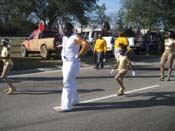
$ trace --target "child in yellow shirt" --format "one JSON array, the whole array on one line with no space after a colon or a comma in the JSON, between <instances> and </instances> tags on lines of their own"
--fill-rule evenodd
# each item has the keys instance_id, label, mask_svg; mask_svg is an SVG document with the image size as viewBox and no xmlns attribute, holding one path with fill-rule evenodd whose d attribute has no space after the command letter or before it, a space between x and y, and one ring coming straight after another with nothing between
<instances>
[{"instance_id":1,"label":"child in yellow shirt","mask_svg":"<svg viewBox=\"0 0 175 131\"><path fill-rule=\"evenodd\" d=\"M16 92L16 89L12 84L8 78L8 75L10 71L13 66L13 62L10 56L10 47L9 43L10 45L10 40L5 38L6 39L2 39L2 45L3 47L1 52L0 61L2 58L3 65L4 63L3 68L3 70L1 76L3 80L4 78L4 81L8 84L9 88L3 91L7 92L5 93L7 94L12 94L15 90Z\"/></svg>"},{"instance_id":2,"label":"child in yellow shirt","mask_svg":"<svg viewBox=\"0 0 175 131\"><path fill-rule=\"evenodd\" d=\"M119 95L124 95L124 92L125 88L123 84L123 80L124 76L128 71L129 67L130 68L132 69L132 65L130 60L129 59L127 55L125 55L126 53L126 47L123 46L120 50L119 53L121 54L118 56L118 60L116 65L117 71L116 76L115 74L115 78L118 83L120 87L117 93Z\"/></svg>"},{"instance_id":3,"label":"child in yellow shirt","mask_svg":"<svg viewBox=\"0 0 175 131\"><path fill-rule=\"evenodd\" d=\"M114 47L114 51L115 59L117 60L120 53L119 52L120 49L124 46L128 47L129 46L129 42L127 38L126 36L125 38L124 32L120 32L119 35L119 37L115 40Z\"/></svg>"}]
</instances>

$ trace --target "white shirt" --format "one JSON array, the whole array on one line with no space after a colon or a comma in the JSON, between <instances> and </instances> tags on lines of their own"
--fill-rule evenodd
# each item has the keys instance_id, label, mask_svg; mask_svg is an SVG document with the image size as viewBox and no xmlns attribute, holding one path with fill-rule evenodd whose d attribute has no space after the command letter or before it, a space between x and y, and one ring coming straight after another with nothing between
<instances>
[{"instance_id":1,"label":"white shirt","mask_svg":"<svg viewBox=\"0 0 175 131\"><path fill-rule=\"evenodd\" d=\"M69 62L67 61L72 62L76 62L81 61L75 57L78 55L80 47L80 44L79 46L76 42L75 44L75 38L78 36L75 34L73 34L69 37L65 36L63 37L63 41L62 45L63 47L61 55L62 53L62 61L65 62Z\"/></svg>"}]
</instances>

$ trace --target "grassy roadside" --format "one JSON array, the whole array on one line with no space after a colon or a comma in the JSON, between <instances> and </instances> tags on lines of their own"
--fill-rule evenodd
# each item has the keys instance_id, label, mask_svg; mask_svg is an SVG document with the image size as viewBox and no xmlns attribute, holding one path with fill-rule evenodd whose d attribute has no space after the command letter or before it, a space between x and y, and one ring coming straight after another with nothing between
<instances>
[{"instance_id":1,"label":"grassy roadside","mask_svg":"<svg viewBox=\"0 0 175 131\"><path fill-rule=\"evenodd\" d=\"M54 56L48 60L42 60L39 54L29 54L29 57L23 58L20 54L20 46L22 42L25 38L23 37L7 37L12 40L11 41L12 51L11 49L12 54L12 58L14 62L14 66L12 70L15 71L25 70L28 69L45 68L54 68L62 65L61 59L55 56ZM153 55L147 56L144 54L139 54L137 55L132 53L130 56L131 56L131 60L136 61L144 61L148 59L153 58L159 57L161 56L157 56ZM92 55L84 55L81 60L82 64L80 65L84 66L88 66L93 64L93 59ZM115 60L116 59L108 59L107 57L105 64L110 64L108 63L114 64ZM0 63L0 70L2 69L2 65ZM0 51L2 48L2 46L0 46ZM0 37L1 40L3 38L1 37Z\"/></svg>"},{"instance_id":2,"label":"grassy roadside","mask_svg":"<svg viewBox=\"0 0 175 131\"><path fill-rule=\"evenodd\" d=\"M50 68L57 67L62 65L61 59L53 55L49 60L45 60L41 59L40 55L38 54L29 54L29 57L23 58L20 53L20 46L22 42L25 38L23 37L7 37L5 38L9 38L11 41L11 56L13 60L14 64L14 67L12 69L13 71L22 70L30 69L43 68ZM86 65L92 64L92 56L87 55L82 58L82 62L85 66ZM2 46L0 46L0 51L2 48ZM4 38L4 37L0 37L0 39ZM2 66L1 67L2 69Z\"/></svg>"}]
</instances>

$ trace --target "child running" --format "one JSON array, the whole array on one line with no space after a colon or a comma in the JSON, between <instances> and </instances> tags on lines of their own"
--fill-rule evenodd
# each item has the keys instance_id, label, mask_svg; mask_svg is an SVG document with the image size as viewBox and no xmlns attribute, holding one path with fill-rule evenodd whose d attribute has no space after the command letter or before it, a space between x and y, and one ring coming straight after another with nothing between
<instances>
[{"instance_id":1,"label":"child running","mask_svg":"<svg viewBox=\"0 0 175 131\"><path fill-rule=\"evenodd\" d=\"M123 79L125 74L127 73L128 69L132 69L132 65L130 60L129 59L127 55L125 55L126 53L126 47L124 46L120 49L119 53L121 54L118 56L118 60L116 65L117 73L115 74L115 78L118 83L120 87L118 91L117 92L118 96L123 95L124 95L124 92L125 88L123 84Z\"/></svg>"},{"instance_id":2,"label":"child running","mask_svg":"<svg viewBox=\"0 0 175 131\"><path fill-rule=\"evenodd\" d=\"M2 39L2 45L3 47L1 52L0 61L2 58L3 65L4 63L3 68L3 70L1 76L3 80L4 78L4 81L8 84L9 88L5 89L4 92L9 95L13 93L15 91L16 91L15 87L14 87L8 78L9 71L10 71L13 66L13 61L11 60L10 53L10 47L9 43L10 45L10 40L6 38L4 39Z\"/></svg>"}]
</instances>

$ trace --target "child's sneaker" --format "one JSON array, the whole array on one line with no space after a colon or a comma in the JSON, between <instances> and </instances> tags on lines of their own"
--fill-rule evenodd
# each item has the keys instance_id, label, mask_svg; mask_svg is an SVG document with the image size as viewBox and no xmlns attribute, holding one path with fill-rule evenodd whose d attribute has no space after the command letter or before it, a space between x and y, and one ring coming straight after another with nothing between
<instances>
[{"instance_id":1,"label":"child's sneaker","mask_svg":"<svg viewBox=\"0 0 175 131\"><path fill-rule=\"evenodd\" d=\"M120 88L117 93L118 96L124 95L124 89Z\"/></svg>"},{"instance_id":2,"label":"child's sneaker","mask_svg":"<svg viewBox=\"0 0 175 131\"><path fill-rule=\"evenodd\" d=\"M5 90L6 94L10 95L17 90L15 89L17 88L9 88Z\"/></svg>"}]
</instances>

